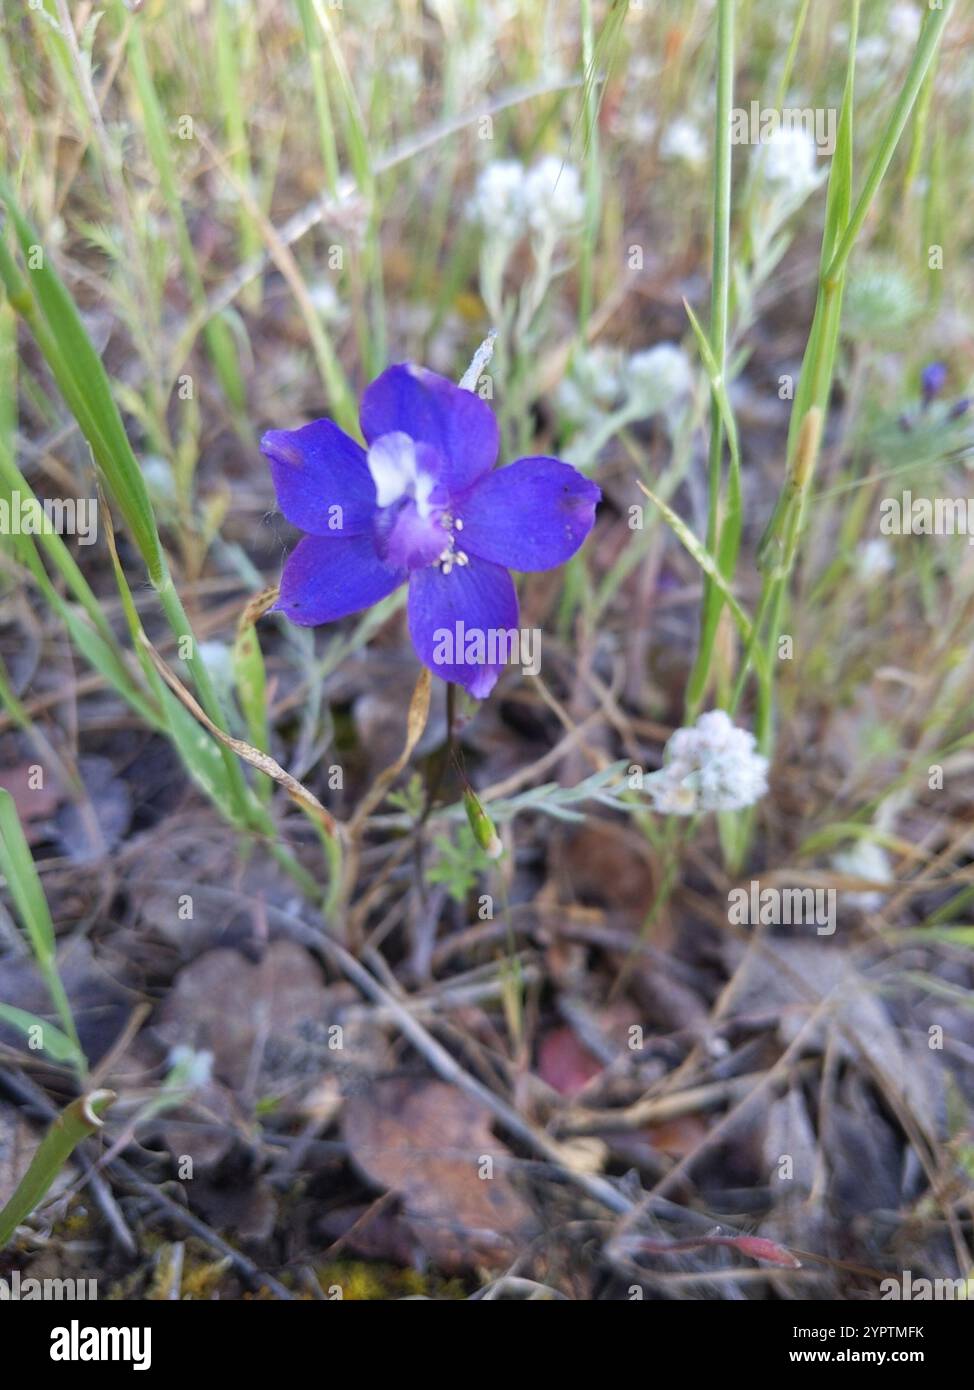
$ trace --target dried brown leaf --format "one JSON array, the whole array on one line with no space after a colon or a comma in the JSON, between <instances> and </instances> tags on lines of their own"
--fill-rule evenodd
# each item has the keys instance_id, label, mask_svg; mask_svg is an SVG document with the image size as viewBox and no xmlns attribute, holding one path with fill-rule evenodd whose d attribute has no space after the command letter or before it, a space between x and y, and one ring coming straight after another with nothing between
<instances>
[{"instance_id":1,"label":"dried brown leaf","mask_svg":"<svg viewBox=\"0 0 974 1390\"><path fill-rule=\"evenodd\" d=\"M374 1083L368 1090L347 1099L343 1119L344 1135L356 1163L373 1183L399 1193L410 1225L432 1259L443 1269L454 1270L481 1264L494 1266L507 1263L534 1229L533 1214L511 1184L504 1166L510 1151L491 1132L489 1112L473 1098L444 1083L395 1078Z\"/></svg>"}]
</instances>

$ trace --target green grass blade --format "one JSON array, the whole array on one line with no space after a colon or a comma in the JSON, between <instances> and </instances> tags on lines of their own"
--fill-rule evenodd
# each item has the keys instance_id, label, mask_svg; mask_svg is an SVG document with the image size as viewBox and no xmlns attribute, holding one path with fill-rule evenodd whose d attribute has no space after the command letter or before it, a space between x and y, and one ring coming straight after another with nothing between
<instances>
[{"instance_id":1,"label":"green grass blade","mask_svg":"<svg viewBox=\"0 0 974 1390\"><path fill-rule=\"evenodd\" d=\"M83 1059L73 1039L49 1022L29 1012L11 1005L0 1003L0 1019L23 1034L31 1049L41 1051L54 1062L68 1064L77 1069L83 1067Z\"/></svg>"},{"instance_id":2,"label":"green grass blade","mask_svg":"<svg viewBox=\"0 0 974 1390\"><path fill-rule=\"evenodd\" d=\"M735 0L719 0L717 26L717 82L715 112L715 146L713 188L713 240L709 371L712 387L708 469L709 477L707 546L712 556L723 550L722 574L729 578L728 564L732 570L740 534L740 490L739 455L732 460L725 545L720 545L720 516L725 412L716 389L726 384L726 347L730 281L731 141L731 117L734 83L734 32ZM708 577L704 582L698 650L686 691L686 717L690 723L698 712L710 677L711 662L723 598L722 588Z\"/></svg>"},{"instance_id":3,"label":"green grass blade","mask_svg":"<svg viewBox=\"0 0 974 1390\"><path fill-rule=\"evenodd\" d=\"M73 1017L56 962L56 936L47 901L19 820L13 797L6 789L0 788L0 866L37 963L65 1033L75 1045L80 1063L83 1057Z\"/></svg>"},{"instance_id":4,"label":"green grass blade","mask_svg":"<svg viewBox=\"0 0 974 1390\"><path fill-rule=\"evenodd\" d=\"M8 180L0 175L0 196L28 267L26 280L19 276L5 245L0 260L0 269L14 307L25 316L72 411L87 438L108 490L113 496L142 555L153 584L160 585L166 577L166 566L149 496L110 389L107 373L89 338L71 296L52 267L35 231L21 213Z\"/></svg>"},{"instance_id":5,"label":"green grass blade","mask_svg":"<svg viewBox=\"0 0 974 1390\"><path fill-rule=\"evenodd\" d=\"M8 1244L18 1225L36 1209L80 1142L101 1129L103 1112L115 1101L115 1093L107 1090L96 1090L71 1102L52 1124L37 1149L23 1178L8 1201L0 1211L0 1251Z\"/></svg>"},{"instance_id":6,"label":"green grass blade","mask_svg":"<svg viewBox=\"0 0 974 1390\"><path fill-rule=\"evenodd\" d=\"M826 279L833 280L841 273L864 225L873 201L888 168L934 57L952 8L952 0L942 0L942 6L927 8L916 51L902 88L878 145L862 191L828 267Z\"/></svg>"}]
</instances>

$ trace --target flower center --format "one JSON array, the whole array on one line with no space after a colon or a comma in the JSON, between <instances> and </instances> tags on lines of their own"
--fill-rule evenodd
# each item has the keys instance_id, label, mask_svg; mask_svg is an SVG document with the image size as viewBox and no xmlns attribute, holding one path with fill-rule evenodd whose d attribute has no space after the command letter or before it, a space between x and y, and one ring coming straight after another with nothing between
<instances>
[{"instance_id":1,"label":"flower center","mask_svg":"<svg viewBox=\"0 0 974 1390\"><path fill-rule=\"evenodd\" d=\"M433 459L421 460L415 441L404 433L396 431L380 436L368 449L367 464L376 488L377 505L381 509L407 498L413 501L420 517L426 519L431 513L431 496L437 481L430 468L423 468L422 463Z\"/></svg>"},{"instance_id":2,"label":"flower center","mask_svg":"<svg viewBox=\"0 0 974 1390\"><path fill-rule=\"evenodd\" d=\"M456 533L463 530L463 520L445 513L441 519L441 524L448 533L448 541L447 545L434 563L438 565L442 574L448 575L454 566L465 566L468 562L468 555L457 547L457 538Z\"/></svg>"},{"instance_id":3,"label":"flower center","mask_svg":"<svg viewBox=\"0 0 974 1390\"><path fill-rule=\"evenodd\" d=\"M431 565L436 565L445 576L455 567L466 565L469 557L457 547L457 533L463 530L463 522L449 510L449 497L439 480L443 466L441 457L432 446L398 431L382 435L374 441L367 453L367 464L375 486L377 507L375 530L377 550L381 558L391 565L411 571Z\"/></svg>"}]
</instances>

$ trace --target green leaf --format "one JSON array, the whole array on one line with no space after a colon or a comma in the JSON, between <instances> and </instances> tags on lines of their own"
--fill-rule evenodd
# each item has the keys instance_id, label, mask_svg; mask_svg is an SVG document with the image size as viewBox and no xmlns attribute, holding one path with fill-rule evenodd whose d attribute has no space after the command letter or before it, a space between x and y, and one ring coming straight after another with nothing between
<instances>
[{"instance_id":1,"label":"green leaf","mask_svg":"<svg viewBox=\"0 0 974 1390\"><path fill-rule=\"evenodd\" d=\"M32 950L64 1030L73 1043L79 1060L83 1057L70 1007L56 963L56 937L47 901L19 820L13 796L5 789L0 788L0 866Z\"/></svg>"},{"instance_id":2,"label":"green leaf","mask_svg":"<svg viewBox=\"0 0 974 1390\"><path fill-rule=\"evenodd\" d=\"M56 1062L69 1063L76 1067L81 1059L78 1049L74 1041L51 1023L33 1014L14 1006L0 1003L0 1019L17 1029L30 1039L33 1029L41 1029L41 1045L39 1050Z\"/></svg>"},{"instance_id":3,"label":"green leaf","mask_svg":"<svg viewBox=\"0 0 974 1390\"><path fill-rule=\"evenodd\" d=\"M97 1090L73 1100L52 1123L37 1149L24 1176L8 1201L0 1211L0 1251L6 1246L19 1223L35 1210L79 1143L102 1127L102 1114L116 1099L115 1093L107 1090Z\"/></svg>"},{"instance_id":4,"label":"green leaf","mask_svg":"<svg viewBox=\"0 0 974 1390\"><path fill-rule=\"evenodd\" d=\"M87 334L73 300L52 266L36 232L19 209L8 179L0 175L0 195L28 266L26 280L16 270L4 245L3 276L15 307L27 320L69 406L90 445L95 460L143 558L153 585L162 584L167 572L154 514L145 484L112 395L107 373Z\"/></svg>"}]
</instances>

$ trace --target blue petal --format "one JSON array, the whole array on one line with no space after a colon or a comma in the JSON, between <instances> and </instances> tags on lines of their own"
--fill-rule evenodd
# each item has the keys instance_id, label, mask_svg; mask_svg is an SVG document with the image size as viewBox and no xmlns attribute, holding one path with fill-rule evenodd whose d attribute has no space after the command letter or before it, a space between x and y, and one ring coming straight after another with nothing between
<instances>
[{"instance_id":1,"label":"blue petal","mask_svg":"<svg viewBox=\"0 0 974 1390\"><path fill-rule=\"evenodd\" d=\"M280 510L293 525L310 534L333 537L361 535L370 528L376 505L375 488L366 460L365 451L330 420L320 419L294 431L269 430L262 438L261 449L269 461Z\"/></svg>"},{"instance_id":2,"label":"blue petal","mask_svg":"<svg viewBox=\"0 0 974 1390\"><path fill-rule=\"evenodd\" d=\"M411 364L399 364L389 368L368 387L363 395L360 419L362 431L369 444L387 433L402 432L437 449L443 459L442 481L452 494L465 489L492 467L497 457L499 438L497 422L489 406L475 394L424 368Z\"/></svg>"},{"instance_id":3,"label":"blue petal","mask_svg":"<svg viewBox=\"0 0 974 1390\"><path fill-rule=\"evenodd\" d=\"M471 651L468 642L479 634L486 654L491 634L509 633L517 628L518 606L516 591L511 576L502 568L472 558L468 564L454 567L445 575L437 565L412 573L409 580L408 617L410 635L420 659L441 679L459 684L475 697L482 699L489 694L503 669L502 665L466 660Z\"/></svg>"},{"instance_id":4,"label":"blue petal","mask_svg":"<svg viewBox=\"0 0 974 1390\"><path fill-rule=\"evenodd\" d=\"M596 506L601 499L601 489L570 465L550 457L524 458L494 472L477 482L466 496L455 499L455 515L463 522L456 543L466 552L518 571L540 571L562 564L578 550L593 527Z\"/></svg>"},{"instance_id":5,"label":"blue petal","mask_svg":"<svg viewBox=\"0 0 974 1390\"><path fill-rule=\"evenodd\" d=\"M405 580L405 572L390 569L379 560L370 535L353 537L339 536L331 538L308 536L301 540L287 559L282 575L280 597L274 607L298 625L315 626L330 622L367 607L388 595Z\"/></svg>"}]
</instances>

